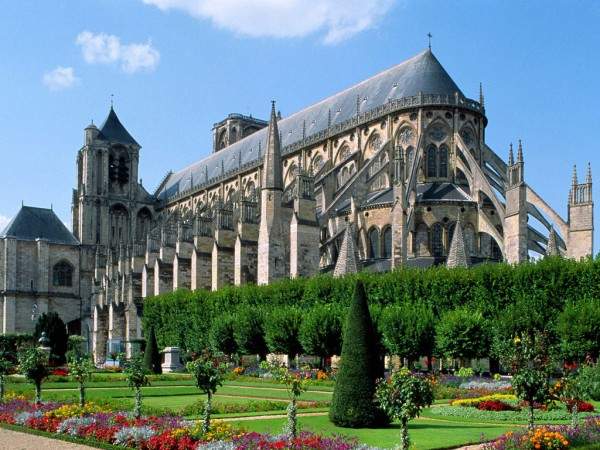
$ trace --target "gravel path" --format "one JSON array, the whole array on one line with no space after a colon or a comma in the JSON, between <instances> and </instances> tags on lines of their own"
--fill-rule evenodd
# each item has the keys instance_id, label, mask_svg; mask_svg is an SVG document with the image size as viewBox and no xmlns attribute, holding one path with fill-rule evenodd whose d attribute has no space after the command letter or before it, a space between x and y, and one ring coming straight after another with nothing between
<instances>
[{"instance_id":1,"label":"gravel path","mask_svg":"<svg viewBox=\"0 0 600 450\"><path fill-rule=\"evenodd\" d=\"M95 448L82 445L25 433L18 432L2 428L0 428L0 450L38 450L42 449L63 450L92 450Z\"/></svg>"}]
</instances>

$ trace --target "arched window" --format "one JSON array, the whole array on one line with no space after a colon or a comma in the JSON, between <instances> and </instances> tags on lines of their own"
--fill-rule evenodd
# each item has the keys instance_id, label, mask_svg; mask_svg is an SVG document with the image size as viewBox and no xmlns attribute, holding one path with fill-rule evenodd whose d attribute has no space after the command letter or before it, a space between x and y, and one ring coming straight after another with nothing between
<instances>
[{"instance_id":1,"label":"arched window","mask_svg":"<svg viewBox=\"0 0 600 450\"><path fill-rule=\"evenodd\" d=\"M73 269L72 265L65 261L61 261L53 267L53 285L59 287L71 287L73 280Z\"/></svg>"},{"instance_id":2,"label":"arched window","mask_svg":"<svg viewBox=\"0 0 600 450\"><path fill-rule=\"evenodd\" d=\"M137 215L136 232L136 237L138 242L145 242L147 235L150 230L150 226L152 218L150 211L144 207L139 211Z\"/></svg>"},{"instance_id":3,"label":"arched window","mask_svg":"<svg viewBox=\"0 0 600 450\"><path fill-rule=\"evenodd\" d=\"M467 224L464 228L464 232L465 248L467 256L475 256L475 235L474 228L471 224Z\"/></svg>"},{"instance_id":4,"label":"arched window","mask_svg":"<svg viewBox=\"0 0 600 450\"><path fill-rule=\"evenodd\" d=\"M378 228L372 228L369 232L369 257L372 258L379 258L379 233L377 229Z\"/></svg>"},{"instance_id":5,"label":"arched window","mask_svg":"<svg viewBox=\"0 0 600 450\"><path fill-rule=\"evenodd\" d=\"M432 226L431 231L431 248L433 256L443 256L443 252L444 248L443 243L443 228L441 224L437 223Z\"/></svg>"},{"instance_id":6,"label":"arched window","mask_svg":"<svg viewBox=\"0 0 600 450\"><path fill-rule=\"evenodd\" d=\"M421 223L416 227L416 231L414 241L414 246L415 256L429 256L428 243L429 245L428 228L425 223Z\"/></svg>"},{"instance_id":7,"label":"arched window","mask_svg":"<svg viewBox=\"0 0 600 450\"><path fill-rule=\"evenodd\" d=\"M383 235L383 253L382 257L385 258L391 258L392 254L392 230L389 226L384 230Z\"/></svg>"},{"instance_id":8,"label":"arched window","mask_svg":"<svg viewBox=\"0 0 600 450\"><path fill-rule=\"evenodd\" d=\"M255 184L253 181L249 181L246 186L245 191L245 198L251 201L255 201L257 200L256 195L256 189Z\"/></svg>"},{"instance_id":9,"label":"arched window","mask_svg":"<svg viewBox=\"0 0 600 450\"><path fill-rule=\"evenodd\" d=\"M427 152L427 177L436 177L437 175L436 152L436 148L432 145L428 147Z\"/></svg>"},{"instance_id":10,"label":"arched window","mask_svg":"<svg viewBox=\"0 0 600 450\"><path fill-rule=\"evenodd\" d=\"M441 178L445 178L449 175L447 174L448 166L448 148L444 145L442 145L439 150L439 171L438 176Z\"/></svg>"}]
</instances>

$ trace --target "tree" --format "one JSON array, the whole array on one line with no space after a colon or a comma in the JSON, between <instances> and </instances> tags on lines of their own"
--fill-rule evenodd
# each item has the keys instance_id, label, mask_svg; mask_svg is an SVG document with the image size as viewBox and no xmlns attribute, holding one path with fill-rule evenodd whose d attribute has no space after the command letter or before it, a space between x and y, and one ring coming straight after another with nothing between
<instances>
[{"instance_id":1,"label":"tree","mask_svg":"<svg viewBox=\"0 0 600 450\"><path fill-rule=\"evenodd\" d=\"M35 400L36 404L41 404L41 390L43 381L47 378L50 372L48 366L47 354L41 349L33 347L25 349L19 353L19 367L20 373L24 375L35 387Z\"/></svg>"},{"instance_id":2,"label":"tree","mask_svg":"<svg viewBox=\"0 0 600 450\"><path fill-rule=\"evenodd\" d=\"M4 401L5 388L6 378L12 371L14 365L12 356L8 352L4 351L0 351L0 402Z\"/></svg>"},{"instance_id":3,"label":"tree","mask_svg":"<svg viewBox=\"0 0 600 450\"><path fill-rule=\"evenodd\" d=\"M150 384L147 374L147 370L144 366L144 363L141 355L137 354L126 360L124 353L119 356L120 365L123 367L123 373L125 374L129 387L135 391L135 397L134 414L135 418L141 418L142 397L141 388Z\"/></svg>"},{"instance_id":4,"label":"tree","mask_svg":"<svg viewBox=\"0 0 600 450\"><path fill-rule=\"evenodd\" d=\"M464 359L485 357L489 352L490 340L490 335L487 324L481 313L481 312L462 307L447 312L443 314L436 328L436 339L437 351L442 355L446 357Z\"/></svg>"},{"instance_id":5,"label":"tree","mask_svg":"<svg viewBox=\"0 0 600 450\"><path fill-rule=\"evenodd\" d=\"M265 360L268 351L264 335L264 321L262 311L255 307L246 306L239 309L235 317L235 340L242 354L258 354L261 360Z\"/></svg>"},{"instance_id":6,"label":"tree","mask_svg":"<svg viewBox=\"0 0 600 450\"><path fill-rule=\"evenodd\" d=\"M428 356L430 361L433 353L435 342L435 337L434 314L430 307L424 304L418 303L406 303L400 306L392 307L385 311L382 323L382 328L384 336L384 343L386 347L391 354L401 356L407 358L409 363L409 368L412 367L412 362L420 356Z\"/></svg>"},{"instance_id":7,"label":"tree","mask_svg":"<svg viewBox=\"0 0 600 450\"><path fill-rule=\"evenodd\" d=\"M342 336L342 322L341 318L342 312L341 308L335 305L328 304L314 306L305 316L300 327L300 341L305 353L311 355L318 356L321 360L320 365L322 369L325 365L325 358L335 355L339 355L341 350Z\"/></svg>"},{"instance_id":8,"label":"tree","mask_svg":"<svg viewBox=\"0 0 600 450\"><path fill-rule=\"evenodd\" d=\"M376 397L380 406L388 415L392 419L400 420L401 437L400 440L402 450L408 450L409 446L408 425L408 421L419 416L423 408L430 406L434 399L432 383L428 380L411 374L408 369L403 368L400 371L394 372L388 380L383 379L377 384Z\"/></svg>"},{"instance_id":9,"label":"tree","mask_svg":"<svg viewBox=\"0 0 600 450\"><path fill-rule=\"evenodd\" d=\"M600 301L596 299L583 299L573 303L568 303L562 313L558 316L557 325L557 331L560 338L562 354L568 360L582 362L589 356L594 360L598 359L600 352Z\"/></svg>"},{"instance_id":10,"label":"tree","mask_svg":"<svg viewBox=\"0 0 600 450\"><path fill-rule=\"evenodd\" d=\"M85 382L91 379L92 374L95 369L91 356L86 354L81 354L77 352L68 353L68 367L71 378L77 382L79 387L79 405L83 408L85 404Z\"/></svg>"},{"instance_id":11,"label":"tree","mask_svg":"<svg viewBox=\"0 0 600 450\"><path fill-rule=\"evenodd\" d=\"M286 366L273 362L271 363L263 362L262 367L270 373L275 380L285 385L290 401L287 410L287 425L284 431L289 437L291 441L297 437L297 400L301 394L307 390L310 380L304 378L298 374L292 373Z\"/></svg>"},{"instance_id":12,"label":"tree","mask_svg":"<svg viewBox=\"0 0 600 450\"><path fill-rule=\"evenodd\" d=\"M67 350L68 336L66 326L57 313L53 312L49 313L45 313L40 316L35 326L34 339L37 342L43 332L46 332L46 335L49 340L51 350L50 361L60 364L64 364L65 360L65 355Z\"/></svg>"},{"instance_id":13,"label":"tree","mask_svg":"<svg viewBox=\"0 0 600 450\"><path fill-rule=\"evenodd\" d=\"M359 280L355 287L354 299L348 311L344 329L340 368L335 386L329 413L329 418L335 425L354 428L374 426L384 421L386 415L375 405L374 398L378 367L377 344L375 340L375 332L369 311L363 283Z\"/></svg>"},{"instance_id":14,"label":"tree","mask_svg":"<svg viewBox=\"0 0 600 450\"><path fill-rule=\"evenodd\" d=\"M265 337L269 350L273 353L280 353L288 355L290 362L303 350L299 338L300 328L302 321L302 314L300 310L294 307L283 307L275 309L269 314L265 324Z\"/></svg>"},{"instance_id":15,"label":"tree","mask_svg":"<svg viewBox=\"0 0 600 450\"><path fill-rule=\"evenodd\" d=\"M162 374L161 358L155 333L154 327L150 327L148 334L147 343L146 347L144 351L144 359L143 361L145 369L149 372L155 374Z\"/></svg>"},{"instance_id":16,"label":"tree","mask_svg":"<svg viewBox=\"0 0 600 450\"><path fill-rule=\"evenodd\" d=\"M207 433L210 428L212 401L212 397L216 392L218 387L222 386L224 374L226 370L225 366L209 352L205 351L201 357L187 363L186 368L193 377L197 388L203 393L207 395L204 412L202 429L203 433Z\"/></svg>"},{"instance_id":17,"label":"tree","mask_svg":"<svg viewBox=\"0 0 600 450\"><path fill-rule=\"evenodd\" d=\"M209 334L209 341L213 351L225 354L232 357L239 353L239 349L235 339L235 335L234 331L235 327L235 319L233 315L229 314L214 316Z\"/></svg>"},{"instance_id":18,"label":"tree","mask_svg":"<svg viewBox=\"0 0 600 450\"><path fill-rule=\"evenodd\" d=\"M537 332L532 335L516 336L512 341L511 345L505 347L504 353L500 355L504 365L511 368L513 375L511 383L516 395L529 405L529 413L528 428L533 429L535 420L534 413L535 404L545 403L551 398L551 385L550 380L556 361L555 352L548 334L541 332Z\"/></svg>"}]
</instances>

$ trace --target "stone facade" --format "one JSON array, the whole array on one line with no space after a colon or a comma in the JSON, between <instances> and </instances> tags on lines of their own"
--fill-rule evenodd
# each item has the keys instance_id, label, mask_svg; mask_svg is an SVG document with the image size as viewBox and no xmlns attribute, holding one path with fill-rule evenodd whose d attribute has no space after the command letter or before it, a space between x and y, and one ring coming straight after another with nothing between
<instances>
[{"instance_id":1,"label":"stone facade","mask_svg":"<svg viewBox=\"0 0 600 450\"><path fill-rule=\"evenodd\" d=\"M137 181L141 147L122 125L112 109L101 128L91 125L85 129L84 144L77 154L77 186L73 194L73 233L80 242L78 268L84 325L90 328L97 362L105 361L107 352L123 348L131 352L131 341L142 336L140 324L144 298L179 289L217 289L228 284L269 283L279 278L311 276L318 272L348 273L357 270L383 271L401 267L441 265L470 266L489 261L522 262L534 255L559 254L576 259L593 254L593 213L591 169L581 185L574 176L566 221L526 183L523 145L519 144L517 158L509 151L508 164L485 143L486 117L482 91L478 101L466 98L429 49L390 69L288 117L280 117L273 103L269 122L234 113L213 126L213 154L185 169L168 173L152 194ZM10 258L33 258L37 248L17 250L14 242L3 241L0 268ZM8 316L14 308L10 289L0 290ZM528 225L528 216L542 224L542 231Z\"/></svg>"}]
</instances>

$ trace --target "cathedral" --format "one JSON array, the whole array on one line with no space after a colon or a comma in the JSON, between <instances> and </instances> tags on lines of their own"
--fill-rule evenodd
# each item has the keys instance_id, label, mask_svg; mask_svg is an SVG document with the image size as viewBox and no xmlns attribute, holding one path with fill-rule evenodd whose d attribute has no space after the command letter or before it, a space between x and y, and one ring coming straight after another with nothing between
<instances>
[{"instance_id":1,"label":"cathedral","mask_svg":"<svg viewBox=\"0 0 600 450\"><path fill-rule=\"evenodd\" d=\"M78 249L76 272L83 334L89 337L98 364L114 351L131 351L131 342L140 337L144 298L179 289L218 289L224 285L251 283L265 284L284 277L306 277L321 273L340 275L361 270L378 271L445 264L450 267L466 267L487 262L520 263L535 255L558 255L578 259L593 254L593 213L591 168L580 183L575 168L568 198L568 218L562 218L525 180L525 153L522 143L509 147L506 161L485 143L487 120L481 86L478 101L467 98L429 49L404 62L287 117L283 117L272 103L269 121L234 113L212 126L213 146L211 155L175 172L169 172L152 193L137 180L141 147L121 123L112 107L103 125L84 128L84 144L77 154L77 185L72 199L73 239ZM9 228L0 237L0 290L4 328L15 302L35 294L26 284L11 282L9 257L18 259L19 242L28 240ZM51 274L54 268L45 261L45 271Z\"/></svg>"}]
</instances>

